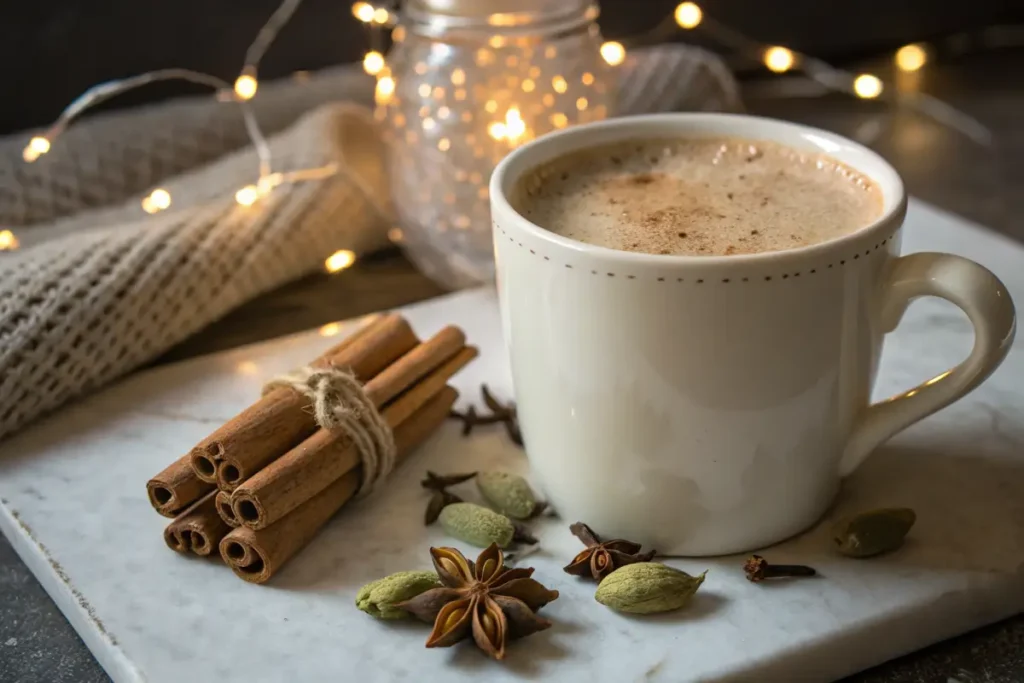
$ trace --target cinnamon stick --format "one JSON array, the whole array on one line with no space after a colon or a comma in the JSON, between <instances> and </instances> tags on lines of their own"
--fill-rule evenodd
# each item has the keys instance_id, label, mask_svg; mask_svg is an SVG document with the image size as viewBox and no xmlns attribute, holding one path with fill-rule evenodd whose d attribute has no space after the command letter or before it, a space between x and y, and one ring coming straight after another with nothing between
<instances>
[{"instance_id":1,"label":"cinnamon stick","mask_svg":"<svg viewBox=\"0 0 1024 683\"><path fill-rule=\"evenodd\" d=\"M229 491L217 490L215 498L215 504L217 512L227 525L232 528L240 526L240 522L235 514L231 504L231 495Z\"/></svg>"},{"instance_id":2,"label":"cinnamon stick","mask_svg":"<svg viewBox=\"0 0 1024 683\"><path fill-rule=\"evenodd\" d=\"M266 404L269 396L264 396L245 411L232 419L194 448L190 452L186 457L190 459L192 468L195 473L202 481L215 485L217 481L217 469L221 462L223 449L218 445L216 435L238 421L250 411L262 404ZM350 349L355 342L370 331L386 323L386 316L377 316L319 356L313 363L319 364ZM232 427L236 430L241 427Z\"/></svg>"},{"instance_id":3,"label":"cinnamon stick","mask_svg":"<svg viewBox=\"0 0 1024 683\"><path fill-rule=\"evenodd\" d=\"M418 345L366 383L364 390L375 406L380 407L403 392L461 350L465 345L466 340L464 332L456 326L448 325L428 340Z\"/></svg>"},{"instance_id":4,"label":"cinnamon stick","mask_svg":"<svg viewBox=\"0 0 1024 683\"><path fill-rule=\"evenodd\" d=\"M147 482L147 495L152 506L160 514L166 517L176 517L187 508L213 489L214 485L201 480L197 477L190 463L190 457L187 453Z\"/></svg>"},{"instance_id":5,"label":"cinnamon stick","mask_svg":"<svg viewBox=\"0 0 1024 683\"><path fill-rule=\"evenodd\" d=\"M209 556L231 529L218 514L215 505L215 492L211 491L179 516L165 528L164 539L169 548L183 554L193 553L202 556Z\"/></svg>"},{"instance_id":6,"label":"cinnamon stick","mask_svg":"<svg viewBox=\"0 0 1024 683\"><path fill-rule=\"evenodd\" d=\"M273 391L235 417L197 445L190 453L192 467L198 477L207 482L215 482L223 489L230 490L315 431L316 427L307 399L291 388L281 388ZM348 367L362 381L367 381L415 346L418 340L405 320L398 315L387 315L374 322L364 330L315 361L314 365L332 364L341 367Z\"/></svg>"},{"instance_id":7,"label":"cinnamon stick","mask_svg":"<svg viewBox=\"0 0 1024 683\"><path fill-rule=\"evenodd\" d=\"M356 493L361 475L359 468L355 468L310 499L272 526L259 530L240 527L233 530L221 540L220 549L222 558L240 578L253 583L264 583L279 571L284 564L309 542L330 518ZM403 459L442 425L457 397L457 392L450 387L445 387L397 428L394 433L399 460Z\"/></svg>"},{"instance_id":8,"label":"cinnamon stick","mask_svg":"<svg viewBox=\"0 0 1024 683\"><path fill-rule=\"evenodd\" d=\"M283 456L242 484L232 495L232 505L236 516L244 526L254 529L267 528L357 466L359 462L359 454L345 433L321 429ZM463 349L442 363L383 410L382 416L392 429L403 423L443 387L453 375L477 355L476 348L463 346ZM367 384L367 394L376 395L376 384L388 382L389 369ZM391 391L381 391L380 396L393 395ZM429 341L419 348L429 346Z\"/></svg>"}]
</instances>

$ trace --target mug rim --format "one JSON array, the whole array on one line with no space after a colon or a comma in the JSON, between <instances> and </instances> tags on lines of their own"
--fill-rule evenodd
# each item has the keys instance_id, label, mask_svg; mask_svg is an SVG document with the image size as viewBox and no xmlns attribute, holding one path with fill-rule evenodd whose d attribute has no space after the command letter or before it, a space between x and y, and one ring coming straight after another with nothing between
<instances>
[{"instance_id":1,"label":"mug rim","mask_svg":"<svg viewBox=\"0 0 1024 683\"><path fill-rule=\"evenodd\" d=\"M493 223L499 214L513 217L515 227L552 248L567 250L578 256L586 256L635 266L675 266L720 268L724 266L759 266L794 260L822 257L835 251L846 250L901 220L906 211L907 199L903 182L897 171L878 153L846 137L814 127L767 117L725 113L674 112L625 116L584 124L545 134L513 150L496 165L489 182ZM677 128L679 136L685 138L687 126L698 134L702 126L722 124L734 130L718 134L755 139L769 140L788 146L792 145L780 139L785 132L814 144L818 151L857 169L878 184L883 194L884 210L875 220L851 232L825 241L790 249L733 255L682 255L624 251L591 244L551 232L522 215L509 202L506 191L525 173L541 164L589 147L597 148L626 140L658 137L658 133L648 129L663 129L663 135L676 133L664 129ZM837 150L856 155L876 166L880 173L871 173L843 159ZM585 142L596 136L602 139L590 146ZM544 154L552 146L562 149L556 153ZM537 157L533 162L519 169L532 157ZM776 135L756 134L769 130Z\"/></svg>"}]
</instances>

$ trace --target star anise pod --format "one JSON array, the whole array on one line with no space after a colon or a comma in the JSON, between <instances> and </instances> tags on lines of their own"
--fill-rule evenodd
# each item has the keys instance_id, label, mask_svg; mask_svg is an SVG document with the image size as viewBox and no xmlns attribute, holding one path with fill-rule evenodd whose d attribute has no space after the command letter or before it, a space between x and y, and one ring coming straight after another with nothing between
<instances>
[{"instance_id":1,"label":"star anise pod","mask_svg":"<svg viewBox=\"0 0 1024 683\"><path fill-rule=\"evenodd\" d=\"M627 540L617 539L602 542L595 532L582 522L578 522L570 526L570 531L586 545L586 549L577 554L563 570L568 573L579 576L590 576L599 581L620 567L633 563L650 561L655 556L655 551L640 553L641 545Z\"/></svg>"},{"instance_id":2,"label":"star anise pod","mask_svg":"<svg viewBox=\"0 0 1024 683\"><path fill-rule=\"evenodd\" d=\"M551 623L535 614L537 610L558 597L558 592L549 590L532 578L533 568L505 569L503 553L494 543L479 555L475 563L467 559L456 548L430 548L433 565L444 587L429 590L398 606L423 621L434 624L425 647L448 647L470 636L482 650L495 659L504 659L507 641L551 627Z\"/></svg>"}]
</instances>

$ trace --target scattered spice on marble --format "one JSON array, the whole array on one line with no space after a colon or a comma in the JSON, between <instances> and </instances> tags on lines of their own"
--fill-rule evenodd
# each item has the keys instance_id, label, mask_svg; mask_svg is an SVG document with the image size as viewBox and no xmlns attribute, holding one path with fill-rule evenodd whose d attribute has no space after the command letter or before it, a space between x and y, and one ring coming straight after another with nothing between
<instances>
[{"instance_id":1,"label":"scattered spice on marble","mask_svg":"<svg viewBox=\"0 0 1024 683\"><path fill-rule=\"evenodd\" d=\"M468 436L476 426L481 425L495 424L503 422L503 417L499 415L479 415L476 410L476 406L470 405L465 412L460 412L456 410L450 411L450 416L458 419L462 421L462 436Z\"/></svg>"},{"instance_id":2,"label":"scattered spice on marble","mask_svg":"<svg viewBox=\"0 0 1024 683\"><path fill-rule=\"evenodd\" d=\"M515 519L528 519L536 515L538 502L527 480L521 476L506 472L493 471L491 472L481 472L476 478L476 484L482 496L495 510Z\"/></svg>"},{"instance_id":3,"label":"scattered spice on marble","mask_svg":"<svg viewBox=\"0 0 1024 683\"><path fill-rule=\"evenodd\" d=\"M481 385L481 396L490 414L478 414L475 406L470 406L465 412L451 411L450 416L462 421L463 425L462 434L468 437L476 426L499 423L503 425L510 439L516 445L522 447L523 442L518 422L517 412L514 403L504 404L495 398L486 385Z\"/></svg>"},{"instance_id":4,"label":"scattered spice on marble","mask_svg":"<svg viewBox=\"0 0 1024 683\"><path fill-rule=\"evenodd\" d=\"M663 564L651 562L638 562L621 567L606 576L599 585L594 598L600 603L618 611L635 614L647 614L670 611L683 607L697 591L703 582L707 572L694 576Z\"/></svg>"},{"instance_id":5,"label":"scattered spice on marble","mask_svg":"<svg viewBox=\"0 0 1024 683\"><path fill-rule=\"evenodd\" d=\"M409 618L409 612L396 606L429 590L442 586L436 571L427 570L398 572L372 582L362 587L357 594L356 599L357 608L376 618L388 620Z\"/></svg>"},{"instance_id":6,"label":"scattered spice on marble","mask_svg":"<svg viewBox=\"0 0 1024 683\"><path fill-rule=\"evenodd\" d=\"M440 475L428 470L425 477L421 482L422 487L429 490L442 491L450 487L472 479L477 476L478 472L444 475Z\"/></svg>"},{"instance_id":7,"label":"scattered spice on marble","mask_svg":"<svg viewBox=\"0 0 1024 683\"><path fill-rule=\"evenodd\" d=\"M421 620L434 625L425 647L448 647L470 637L480 649L496 660L505 658L507 642L551 627L551 622L536 615L537 610L559 597L557 591L549 590L532 577L533 568L505 568L503 553L496 544L490 544L473 563L454 548L430 548L434 568L443 586L426 591L398 606Z\"/></svg>"},{"instance_id":8,"label":"scattered spice on marble","mask_svg":"<svg viewBox=\"0 0 1024 683\"><path fill-rule=\"evenodd\" d=\"M834 525L832 532L834 546L839 553L848 557L861 558L870 557L895 550L902 545L906 536L916 521L916 513L910 508L885 508L860 513L843 518Z\"/></svg>"},{"instance_id":9,"label":"scattered spice on marble","mask_svg":"<svg viewBox=\"0 0 1024 683\"><path fill-rule=\"evenodd\" d=\"M461 502L445 506L440 512L438 520L446 533L451 537L482 548L495 544L504 549L512 542L516 532L515 526L510 519L485 507L472 503Z\"/></svg>"},{"instance_id":10,"label":"scattered spice on marble","mask_svg":"<svg viewBox=\"0 0 1024 683\"><path fill-rule=\"evenodd\" d=\"M448 491L449 487L465 482L477 476L476 472L446 475L440 475L428 470L426 476L421 482L422 487L433 492L424 514L424 525L429 525L436 521L444 507L456 503L463 502L461 497Z\"/></svg>"},{"instance_id":11,"label":"scattered spice on marble","mask_svg":"<svg viewBox=\"0 0 1024 683\"><path fill-rule=\"evenodd\" d=\"M766 579L786 577L807 577L816 575L816 570L810 566L800 565L769 564L763 556L753 554L744 562L744 571L748 580L752 582L760 582Z\"/></svg>"},{"instance_id":12,"label":"scattered spice on marble","mask_svg":"<svg viewBox=\"0 0 1024 683\"><path fill-rule=\"evenodd\" d=\"M564 568L565 572L578 576L589 576L599 581L619 568L633 563L648 562L656 555L654 550L641 554L641 544L621 539L602 541L590 527L580 521L569 526L572 534L582 541L587 548L574 557L572 561Z\"/></svg>"},{"instance_id":13,"label":"scattered spice on marble","mask_svg":"<svg viewBox=\"0 0 1024 683\"><path fill-rule=\"evenodd\" d=\"M513 522L514 532L512 542L517 545L528 545L532 546L538 544L539 540L535 537L527 526L519 522Z\"/></svg>"},{"instance_id":14,"label":"scattered spice on marble","mask_svg":"<svg viewBox=\"0 0 1024 683\"><path fill-rule=\"evenodd\" d=\"M462 498L446 490L434 491L429 501L424 514L424 524L428 526L434 523L438 518L442 510L447 506L456 503L463 502Z\"/></svg>"}]
</instances>

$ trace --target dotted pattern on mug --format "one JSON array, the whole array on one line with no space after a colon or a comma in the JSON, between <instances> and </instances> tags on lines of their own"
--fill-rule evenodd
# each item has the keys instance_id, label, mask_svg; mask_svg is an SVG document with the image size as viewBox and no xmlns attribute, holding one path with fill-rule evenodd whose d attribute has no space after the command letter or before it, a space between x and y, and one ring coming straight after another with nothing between
<instances>
[{"instance_id":1,"label":"dotted pattern on mug","mask_svg":"<svg viewBox=\"0 0 1024 683\"><path fill-rule=\"evenodd\" d=\"M816 275L820 268L811 268L805 271L796 271L771 275L766 275L761 278L744 277L740 278L722 278L717 281L725 285L734 282L749 282L753 279L762 279L766 282L799 278L801 274ZM820 270L834 269L859 260L886 246L896 233L892 233L889 237L876 244L871 248L862 252L856 252L845 259L825 264ZM534 256L541 256L546 262L551 260L549 256L540 254L534 249L527 247L512 237L497 223L493 223L494 227L511 243L527 250ZM590 270L591 275L603 275L607 277L623 277L631 280L638 279L635 274L621 274L613 272L603 272L596 270ZM674 278L657 277L655 281L662 282L670 281ZM703 284L706 280L702 278L698 278L691 281L697 284ZM686 282L686 278L678 277L673 279L678 283ZM575 269L570 263L563 264L566 269Z\"/></svg>"}]
</instances>

